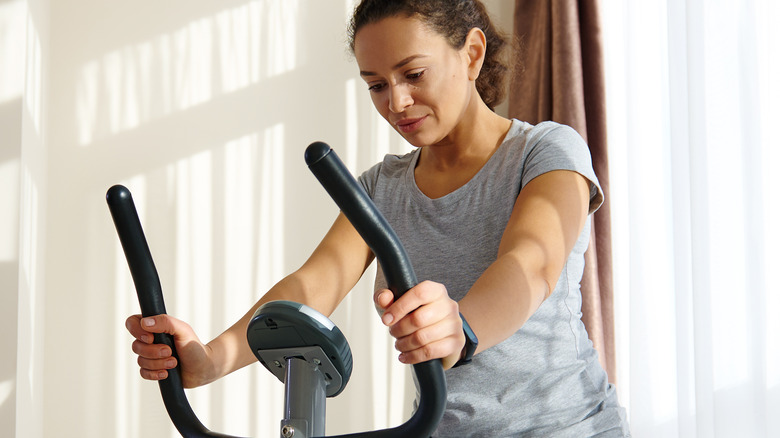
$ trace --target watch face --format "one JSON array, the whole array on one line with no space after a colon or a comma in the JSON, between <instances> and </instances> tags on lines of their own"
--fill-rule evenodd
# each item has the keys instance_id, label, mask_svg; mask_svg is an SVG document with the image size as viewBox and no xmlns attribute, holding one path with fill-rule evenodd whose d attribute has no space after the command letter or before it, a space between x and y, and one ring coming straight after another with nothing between
<instances>
[{"instance_id":1,"label":"watch face","mask_svg":"<svg viewBox=\"0 0 780 438\"><path fill-rule=\"evenodd\" d=\"M475 334L466 320L461 313L461 317L463 324L463 329L466 340L464 348L464 353L463 358L453 367L456 367L470 362L476 349L478 344L478 340Z\"/></svg>"},{"instance_id":2,"label":"watch face","mask_svg":"<svg viewBox=\"0 0 780 438\"><path fill-rule=\"evenodd\" d=\"M472 343L476 345L478 342L478 340L475 334L466 320L461 313L461 318L463 323L463 327L464 333L466 337L466 341Z\"/></svg>"},{"instance_id":3,"label":"watch face","mask_svg":"<svg viewBox=\"0 0 780 438\"><path fill-rule=\"evenodd\" d=\"M476 345L478 341L476 336L469 326L464 326L464 332L466 336L467 340L467 342L470 342Z\"/></svg>"}]
</instances>

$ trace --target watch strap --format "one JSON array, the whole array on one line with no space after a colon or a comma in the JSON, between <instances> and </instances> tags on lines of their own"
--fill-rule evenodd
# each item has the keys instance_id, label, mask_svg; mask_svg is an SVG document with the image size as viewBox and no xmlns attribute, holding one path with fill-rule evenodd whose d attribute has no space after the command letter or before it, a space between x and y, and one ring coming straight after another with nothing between
<instances>
[{"instance_id":1,"label":"watch strap","mask_svg":"<svg viewBox=\"0 0 780 438\"><path fill-rule=\"evenodd\" d=\"M463 315L461 313L460 316L462 321L465 338L465 343L463 351L464 353L462 357L453 367L453 368L461 366L470 363L475 352L478 344L478 339Z\"/></svg>"}]
</instances>

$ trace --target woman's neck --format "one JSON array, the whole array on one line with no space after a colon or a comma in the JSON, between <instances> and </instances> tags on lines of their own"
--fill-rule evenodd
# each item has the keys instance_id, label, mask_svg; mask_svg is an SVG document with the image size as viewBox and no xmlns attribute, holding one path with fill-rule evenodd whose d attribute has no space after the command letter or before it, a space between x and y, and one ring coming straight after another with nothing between
<instances>
[{"instance_id":1,"label":"woman's neck","mask_svg":"<svg viewBox=\"0 0 780 438\"><path fill-rule=\"evenodd\" d=\"M428 146L422 149L418 166L445 171L453 168L464 167L482 166L492 155L502 142L511 125L511 121L495 113L483 105L473 117L466 117L450 134L437 144Z\"/></svg>"},{"instance_id":2,"label":"woman's neck","mask_svg":"<svg viewBox=\"0 0 780 438\"><path fill-rule=\"evenodd\" d=\"M463 122L442 141L435 145L426 146L422 148L415 170L415 180L419 189L430 198L438 198L453 192L471 180L487 162L503 141L511 125L511 121L496 114L485 106L486 111L473 118L471 122Z\"/></svg>"}]
</instances>

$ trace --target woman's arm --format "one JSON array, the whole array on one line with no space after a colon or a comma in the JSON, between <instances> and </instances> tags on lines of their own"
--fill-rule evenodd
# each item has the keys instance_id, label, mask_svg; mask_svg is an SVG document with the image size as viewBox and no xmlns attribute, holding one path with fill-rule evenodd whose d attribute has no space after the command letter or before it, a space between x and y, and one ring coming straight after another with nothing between
<instances>
[{"instance_id":1,"label":"woman's arm","mask_svg":"<svg viewBox=\"0 0 780 438\"><path fill-rule=\"evenodd\" d=\"M424 281L394 303L388 290L376 295L377 305L385 310L383 320L397 340L396 347L402 354L399 358L403 363L417 363L441 357L445 368L452 367L460 357L465 341L458 312L462 313L479 339L477 354L503 341L519 330L554 289L567 258L584 226L587 217L589 204L589 183L584 177L573 171L557 170L540 175L528 183L519 194L500 243L497 258L480 277L462 300L456 303L449 298L443 285Z\"/></svg>"},{"instance_id":2,"label":"woman's arm","mask_svg":"<svg viewBox=\"0 0 780 438\"><path fill-rule=\"evenodd\" d=\"M152 343L152 333L169 333L174 335L185 387L194 387L209 383L255 361L255 357L248 345L246 337L247 326L256 309L264 303L275 300L289 300L305 304L329 316L357 282L373 259L373 253L343 214L339 214L332 227L303 266L277 283L240 319L228 329L206 345L201 344L189 325L166 315L142 319L136 315L129 317L127 323L128 329L136 339L132 350L139 355L139 363L143 377L152 381L167 378L167 369L175 368L176 362L167 346Z\"/></svg>"},{"instance_id":3,"label":"woman's arm","mask_svg":"<svg viewBox=\"0 0 780 438\"><path fill-rule=\"evenodd\" d=\"M520 192L500 244L496 261L481 275L464 298L459 303L461 312L469 323L479 339L477 353L498 344L519 330L554 289L568 257L585 225L589 206L589 183L581 174L572 171L558 170L543 174L529 182Z\"/></svg>"}]
</instances>

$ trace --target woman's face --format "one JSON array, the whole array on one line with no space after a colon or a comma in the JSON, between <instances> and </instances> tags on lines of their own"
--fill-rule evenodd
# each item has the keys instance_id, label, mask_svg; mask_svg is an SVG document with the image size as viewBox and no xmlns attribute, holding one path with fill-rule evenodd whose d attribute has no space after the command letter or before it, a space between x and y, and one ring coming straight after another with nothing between
<instances>
[{"instance_id":1,"label":"woman's face","mask_svg":"<svg viewBox=\"0 0 780 438\"><path fill-rule=\"evenodd\" d=\"M430 29L419 18L391 17L365 26L358 31L355 37L354 50L361 76L367 84L373 103L381 115L411 144L418 147L437 144L446 138L458 124L473 99L478 96L473 82L469 77L469 57L466 49L457 50L452 48L443 36Z\"/></svg>"}]
</instances>

